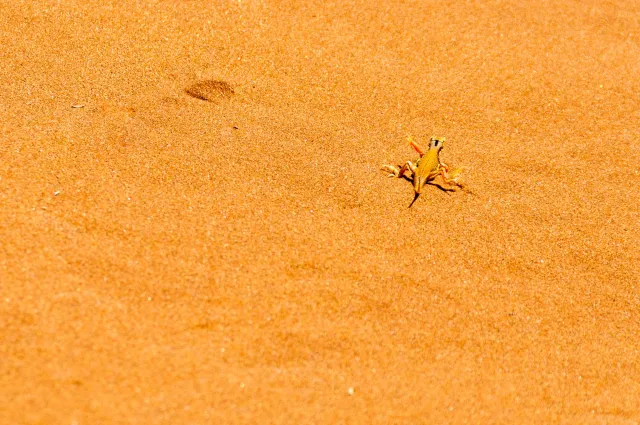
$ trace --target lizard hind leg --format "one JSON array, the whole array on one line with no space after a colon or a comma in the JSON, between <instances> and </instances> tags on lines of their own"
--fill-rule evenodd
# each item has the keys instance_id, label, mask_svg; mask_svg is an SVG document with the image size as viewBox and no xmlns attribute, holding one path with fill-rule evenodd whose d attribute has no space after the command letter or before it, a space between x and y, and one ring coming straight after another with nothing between
<instances>
[{"instance_id":1,"label":"lizard hind leg","mask_svg":"<svg viewBox=\"0 0 640 425\"><path fill-rule=\"evenodd\" d=\"M412 178L415 173L417 167L410 161L408 161L400 168L398 176L400 178L404 177L405 171L406 173L408 169L411 174Z\"/></svg>"},{"instance_id":2,"label":"lizard hind leg","mask_svg":"<svg viewBox=\"0 0 640 425\"><path fill-rule=\"evenodd\" d=\"M444 177L449 180L458 181L459 176L465 171L469 168L462 166L460 167L456 167L452 169L446 168L443 177Z\"/></svg>"},{"instance_id":3,"label":"lizard hind leg","mask_svg":"<svg viewBox=\"0 0 640 425\"><path fill-rule=\"evenodd\" d=\"M381 169L386 172L389 173L388 176L389 177L398 177L399 175L400 170L396 167L392 165L383 165Z\"/></svg>"},{"instance_id":4,"label":"lizard hind leg","mask_svg":"<svg viewBox=\"0 0 640 425\"><path fill-rule=\"evenodd\" d=\"M448 165L440 161L439 160L439 164L438 164L441 169L444 169L445 172L448 173L450 168Z\"/></svg>"},{"instance_id":5,"label":"lizard hind leg","mask_svg":"<svg viewBox=\"0 0 640 425\"><path fill-rule=\"evenodd\" d=\"M449 185L458 187L464 190L465 186L462 182L458 181L459 176L464 169L462 168L455 168L449 172L447 169L441 168L435 176L436 178L439 174L443 182Z\"/></svg>"},{"instance_id":6,"label":"lizard hind leg","mask_svg":"<svg viewBox=\"0 0 640 425\"><path fill-rule=\"evenodd\" d=\"M383 165L382 170L389 172L389 177L395 177L402 178L408 169L412 175L415 173L416 167L411 161L407 161L404 165L399 168L391 165Z\"/></svg>"}]
</instances>

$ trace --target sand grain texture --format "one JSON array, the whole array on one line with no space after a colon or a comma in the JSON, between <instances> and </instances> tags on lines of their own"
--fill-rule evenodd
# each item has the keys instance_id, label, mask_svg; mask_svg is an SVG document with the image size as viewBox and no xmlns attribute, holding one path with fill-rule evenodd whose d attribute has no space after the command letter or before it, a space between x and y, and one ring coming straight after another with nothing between
<instances>
[{"instance_id":1,"label":"sand grain texture","mask_svg":"<svg viewBox=\"0 0 640 425\"><path fill-rule=\"evenodd\" d=\"M278 2L245 0L233 2L146 2L6 1L0 4L0 374L0 424L99 424L478 423L637 424L640 420L640 254L638 250L640 188L640 4L636 1L568 1ZM410 210L411 184L384 176L379 166L416 158L404 141L408 133L423 141L432 135L447 137L443 160L470 168L464 176L473 194L447 194L430 186ZM201 81L226 82L234 95L218 90L208 103L187 94L188 88Z\"/></svg>"}]
</instances>

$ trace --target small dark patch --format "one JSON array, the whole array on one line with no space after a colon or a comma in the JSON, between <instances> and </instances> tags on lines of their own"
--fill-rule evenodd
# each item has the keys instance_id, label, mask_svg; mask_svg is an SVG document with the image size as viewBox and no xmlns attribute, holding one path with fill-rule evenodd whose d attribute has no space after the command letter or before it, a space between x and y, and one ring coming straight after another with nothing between
<instances>
[{"instance_id":1,"label":"small dark patch","mask_svg":"<svg viewBox=\"0 0 640 425\"><path fill-rule=\"evenodd\" d=\"M177 98L167 96L162 98L162 102L166 104L173 105L178 105L179 103L178 99L175 99Z\"/></svg>"},{"instance_id":2,"label":"small dark patch","mask_svg":"<svg viewBox=\"0 0 640 425\"><path fill-rule=\"evenodd\" d=\"M204 330L213 330L217 328L218 327L217 323L209 321L199 323L191 327L191 329Z\"/></svg>"},{"instance_id":3,"label":"small dark patch","mask_svg":"<svg viewBox=\"0 0 640 425\"><path fill-rule=\"evenodd\" d=\"M228 83L223 81L209 80L203 80L196 83L184 90L190 96L202 100L210 102L215 102L226 99L230 99L235 93L233 87Z\"/></svg>"}]
</instances>

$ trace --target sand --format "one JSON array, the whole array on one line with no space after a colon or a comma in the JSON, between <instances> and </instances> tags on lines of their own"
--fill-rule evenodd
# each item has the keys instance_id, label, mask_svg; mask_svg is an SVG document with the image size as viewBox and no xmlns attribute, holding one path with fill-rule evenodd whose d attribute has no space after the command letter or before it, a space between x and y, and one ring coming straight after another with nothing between
<instances>
[{"instance_id":1,"label":"sand","mask_svg":"<svg viewBox=\"0 0 640 425\"><path fill-rule=\"evenodd\" d=\"M464 424L638 424L640 420L640 144L640 4L636 1L359 1L355 2L179 1L129 2L8 0L0 8L0 424ZM471 192L447 193L429 185L410 210L413 191L410 182L386 177L379 167L418 158L405 142L409 134L425 145L433 134L447 139L441 160L467 169L462 176Z\"/></svg>"}]
</instances>

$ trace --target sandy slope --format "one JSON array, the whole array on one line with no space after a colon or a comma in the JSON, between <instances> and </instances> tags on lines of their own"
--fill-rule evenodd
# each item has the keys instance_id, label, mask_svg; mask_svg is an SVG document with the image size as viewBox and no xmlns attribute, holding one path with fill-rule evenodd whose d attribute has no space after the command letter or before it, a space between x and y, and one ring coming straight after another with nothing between
<instances>
[{"instance_id":1,"label":"sandy slope","mask_svg":"<svg viewBox=\"0 0 640 425\"><path fill-rule=\"evenodd\" d=\"M494 423L637 424L640 419L640 254L637 248L640 195L640 5L635 1L523 1L317 2L277 3L261 1L36 2L10 0L0 3L0 424L412 423ZM446 194L431 186L410 210L412 185L379 172L380 165L416 158L404 142L408 133L423 141L433 134L448 138L442 159L471 168L464 176L474 194ZM219 81L202 96L210 101L188 96L186 89L204 80Z\"/></svg>"}]
</instances>

